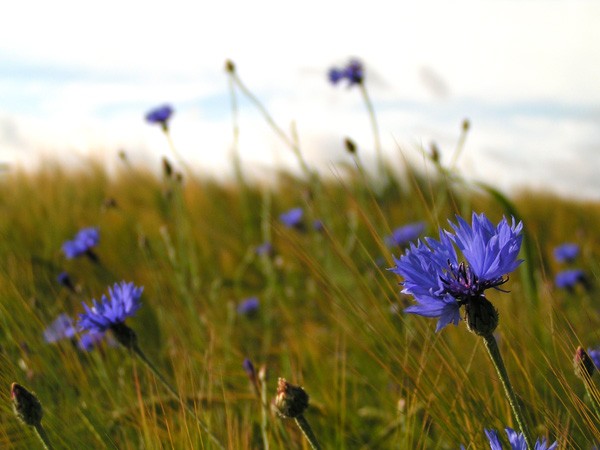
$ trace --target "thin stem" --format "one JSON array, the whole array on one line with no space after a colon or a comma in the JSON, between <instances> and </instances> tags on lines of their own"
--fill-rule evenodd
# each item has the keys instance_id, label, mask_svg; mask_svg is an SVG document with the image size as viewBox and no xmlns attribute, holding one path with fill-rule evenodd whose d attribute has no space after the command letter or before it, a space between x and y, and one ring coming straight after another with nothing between
<instances>
[{"instance_id":1,"label":"thin stem","mask_svg":"<svg viewBox=\"0 0 600 450\"><path fill-rule=\"evenodd\" d=\"M208 434L211 439L221 450L225 450L225 448L219 440L209 429L207 425L197 414L195 410L188 405L185 401L181 400L179 393L166 379L158 370L154 365L145 355L139 347L140 346L135 345L132 350L138 356L163 384L167 389L180 403L189 413L193 415L202 429Z\"/></svg>"},{"instance_id":2,"label":"thin stem","mask_svg":"<svg viewBox=\"0 0 600 450\"><path fill-rule=\"evenodd\" d=\"M36 424L34 428L38 437L46 450L54 450L53 446L51 444L47 434L41 423Z\"/></svg>"},{"instance_id":3,"label":"thin stem","mask_svg":"<svg viewBox=\"0 0 600 450\"><path fill-rule=\"evenodd\" d=\"M192 175L191 174L191 171L189 167L184 160L176 148L171 137L169 130L167 127L163 127L163 130L168 142L168 144L173 154L177 160L185 170L188 176Z\"/></svg>"},{"instance_id":4,"label":"thin stem","mask_svg":"<svg viewBox=\"0 0 600 450\"><path fill-rule=\"evenodd\" d=\"M261 430L263 441L264 450L269 450L269 440L267 427L268 425L268 410L266 376L259 376L260 383L261 399L261 408L262 412L261 417Z\"/></svg>"},{"instance_id":5,"label":"thin stem","mask_svg":"<svg viewBox=\"0 0 600 450\"><path fill-rule=\"evenodd\" d=\"M486 349L490 357L503 386L510 405L520 429L524 436L528 449L534 449L534 444L531 433L528 427L526 426L523 413L509 378L501 355L496 340L493 335L490 334L483 337Z\"/></svg>"},{"instance_id":6,"label":"thin stem","mask_svg":"<svg viewBox=\"0 0 600 450\"><path fill-rule=\"evenodd\" d=\"M583 377L583 383L587 394L592 404L596 416L600 421L600 406L598 403L598 399L596 395L595 397L593 390L596 388L593 385L592 379L586 374Z\"/></svg>"},{"instance_id":7,"label":"thin stem","mask_svg":"<svg viewBox=\"0 0 600 450\"><path fill-rule=\"evenodd\" d=\"M308 441L310 445L313 450L322 450L308 422L305 417L301 414L295 418L296 423Z\"/></svg>"},{"instance_id":8,"label":"thin stem","mask_svg":"<svg viewBox=\"0 0 600 450\"><path fill-rule=\"evenodd\" d=\"M385 176L385 165L383 157L379 134L375 111L369 96L368 95L364 82L359 83L362 96L366 105L371 123L373 135L378 167L379 175L383 177Z\"/></svg>"}]
</instances>

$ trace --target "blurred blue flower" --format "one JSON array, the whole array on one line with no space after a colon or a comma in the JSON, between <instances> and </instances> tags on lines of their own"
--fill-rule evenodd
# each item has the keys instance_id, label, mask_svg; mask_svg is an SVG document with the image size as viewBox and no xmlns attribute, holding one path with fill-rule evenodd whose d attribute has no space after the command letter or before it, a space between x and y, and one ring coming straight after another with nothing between
<instances>
[{"instance_id":1,"label":"blurred blue flower","mask_svg":"<svg viewBox=\"0 0 600 450\"><path fill-rule=\"evenodd\" d=\"M324 226L321 220L319 219L315 219L313 222L313 227L315 231L319 231L317 232L323 231L324 227Z\"/></svg>"},{"instance_id":2,"label":"blurred blue flower","mask_svg":"<svg viewBox=\"0 0 600 450\"><path fill-rule=\"evenodd\" d=\"M76 332L72 318L65 314L61 314L49 325L45 329L43 333L45 339L47 343L54 343L64 339L70 339L75 336Z\"/></svg>"},{"instance_id":3,"label":"blurred blue flower","mask_svg":"<svg viewBox=\"0 0 600 450\"><path fill-rule=\"evenodd\" d=\"M146 116L146 120L151 123L155 123L160 124L166 129L167 127L167 123L174 112L170 105L165 105L150 111Z\"/></svg>"},{"instance_id":4,"label":"blurred blue flower","mask_svg":"<svg viewBox=\"0 0 600 450\"><path fill-rule=\"evenodd\" d=\"M580 249L578 244L572 243L566 243L559 246L555 247L553 254L556 261L560 263L567 262L571 262L578 256Z\"/></svg>"},{"instance_id":5,"label":"blurred blue flower","mask_svg":"<svg viewBox=\"0 0 600 450\"><path fill-rule=\"evenodd\" d=\"M340 80L346 78L351 86L355 84L359 84L363 82L364 75L364 71L361 63L357 60L351 60L346 67L341 69L337 68L331 68L328 73L328 78L333 84L337 84Z\"/></svg>"},{"instance_id":6,"label":"blurred blue flower","mask_svg":"<svg viewBox=\"0 0 600 450\"><path fill-rule=\"evenodd\" d=\"M385 244L389 247L400 246L407 244L412 241L416 240L423 232L426 226L425 222L415 222L399 227L392 231L391 235L385 237L384 240Z\"/></svg>"},{"instance_id":7,"label":"blurred blue flower","mask_svg":"<svg viewBox=\"0 0 600 450\"><path fill-rule=\"evenodd\" d=\"M296 228L301 226L304 213L303 209L300 207L298 207L281 214L278 219L287 227L290 228Z\"/></svg>"},{"instance_id":8,"label":"blurred blue flower","mask_svg":"<svg viewBox=\"0 0 600 450\"><path fill-rule=\"evenodd\" d=\"M582 270L578 269L571 269L558 272L555 276L555 285L559 288L569 290L573 290L578 283L580 283L585 287L587 287L587 278L585 274Z\"/></svg>"},{"instance_id":9,"label":"blurred blue flower","mask_svg":"<svg viewBox=\"0 0 600 450\"><path fill-rule=\"evenodd\" d=\"M588 349L587 354L591 359L599 372L600 370L600 348L597 348L593 350L589 348Z\"/></svg>"},{"instance_id":10,"label":"blurred blue flower","mask_svg":"<svg viewBox=\"0 0 600 450\"><path fill-rule=\"evenodd\" d=\"M236 310L239 314L248 316L254 314L258 310L259 306L259 299L256 297L251 297L244 300L238 304Z\"/></svg>"},{"instance_id":11,"label":"blurred blue flower","mask_svg":"<svg viewBox=\"0 0 600 450\"><path fill-rule=\"evenodd\" d=\"M86 254L90 255L92 247L96 246L100 239L98 227L90 227L79 230L72 241L65 241L62 246L62 249L67 259L71 259Z\"/></svg>"},{"instance_id":12,"label":"blurred blue flower","mask_svg":"<svg viewBox=\"0 0 600 450\"><path fill-rule=\"evenodd\" d=\"M89 332L81 335L78 344L79 349L85 351L90 351L101 343L105 336L104 332L99 332L93 330Z\"/></svg>"},{"instance_id":13,"label":"blurred blue flower","mask_svg":"<svg viewBox=\"0 0 600 450\"><path fill-rule=\"evenodd\" d=\"M257 255L271 255L273 252L273 245L269 242L265 242L257 247L256 247L255 251Z\"/></svg>"},{"instance_id":14,"label":"blurred blue flower","mask_svg":"<svg viewBox=\"0 0 600 450\"><path fill-rule=\"evenodd\" d=\"M66 272L61 272L57 277L57 282L66 287L70 290L73 291L75 290L74 286L70 277L68 273Z\"/></svg>"},{"instance_id":15,"label":"blurred blue flower","mask_svg":"<svg viewBox=\"0 0 600 450\"><path fill-rule=\"evenodd\" d=\"M413 295L418 304L408 307L404 312L439 318L436 331L440 330L450 323L457 325L461 319L460 306L477 306L485 300L484 290L497 288L509 279L504 276L515 270L522 260L517 260L522 241L522 223L515 224L514 217L510 226L505 217L496 227L483 215L472 214L472 227L463 219L457 216L458 226L450 222L455 234L440 229L440 241L425 237L425 243L419 239L417 246L412 242L409 249L398 259L394 257L396 266L390 270L404 278L402 293ZM455 246L460 250L466 262L458 262Z\"/></svg>"},{"instance_id":16,"label":"blurred blue flower","mask_svg":"<svg viewBox=\"0 0 600 450\"><path fill-rule=\"evenodd\" d=\"M112 290L109 286L109 291L110 301L103 295L100 304L93 299L93 305L91 309L84 303L82 303L87 313L79 314L79 324L80 330L86 330L92 332L98 332L102 333L114 326L124 322L126 318L134 316L137 311L141 306L140 299L144 287L136 288L133 283L127 283L123 281L119 284L115 284Z\"/></svg>"},{"instance_id":17,"label":"blurred blue flower","mask_svg":"<svg viewBox=\"0 0 600 450\"><path fill-rule=\"evenodd\" d=\"M524 435L522 433L518 433L510 428L506 428L508 439L511 446L511 450L528 450L526 444ZM493 450L504 450L503 449L496 430L490 430L484 429L490 443L490 449ZM557 441L548 448L545 436L541 440L539 438L535 444L534 450L555 450L557 445Z\"/></svg>"}]
</instances>

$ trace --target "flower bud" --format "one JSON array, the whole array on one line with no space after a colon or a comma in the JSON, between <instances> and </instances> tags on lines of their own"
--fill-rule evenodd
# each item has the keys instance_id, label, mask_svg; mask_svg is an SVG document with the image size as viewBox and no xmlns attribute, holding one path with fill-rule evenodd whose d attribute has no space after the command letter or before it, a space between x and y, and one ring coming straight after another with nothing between
<instances>
[{"instance_id":1,"label":"flower bud","mask_svg":"<svg viewBox=\"0 0 600 450\"><path fill-rule=\"evenodd\" d=\"M17 418L25 424L31 426L36 426L40 424L42 419L43 413L42 405L34 394L30 392L22 386L14 382L11 386L11 395L13 407L13 410Z\"/></svg>"},{"instance_id":2,"label":"flower bud","mask_svg":"<svg viewBox=\"0 0 600 450\"><path fill-rule=\"evenodd\" d=\"M354 141L349 138L345 138L344 142L345 144L346 150L351 154L355 154L356 152L356 145Z\"/></svg>"},{"instance_id":3,"label":"flower bud","mask_svg":"<svg viewBox=\"0 0 600 450\"><path fill-rule=\"evenodd\" d=\"M235 71L235 65L232 61L228 59L225 64L225 68L227 72L234 73Z\"/></svg>"},{"instance_id":4,"label":"flower bud","mask_svg":"<svg viewBox=\"0 0 600 450\"><path fill-rule=\"evenodd\" d=\"M276 410L281 417L286 418L295 418L301 416L308 406L309 400L309 396L300 386L296 386L289 383L284 378L279 378L277 391L274 403Z\"/></svg>"},{"instance_id":5,"label":"flower bud","mask_svg":"<svg viewBox=\"0 0 600 450\"><path fill-rule=\"evenodd\" d=\"M138 339L135 331L129 327L123 322L119 322L110 326L110 330L111 329L115 338L120 344L129 349L132 349L137 346Z\"/></svg>"},{"instance_id":6,"label":"flower bud","mask_svg":"<svg viewBox=\"0 0 600 450\"><path fill-rule=\"evenodd\" d=\"M469 298L465 304L465 318L468 330L479 336L491 336L497 327L499 319L497 310L490 301L482 295Z\"/></svg>"},{"instance_id":7,"label":"flower bud","mask_svg":"<svg viewBox=\"0 0 600 450\"><path fill-rule=\"evenodd\" d=\"M574 363L575 373L578 377L584 380L591 378L595 370L595 366L592 360L587 353L583 348L584 347L579 346L576 351L574 359Z\"/></svg>"}]
</instances>

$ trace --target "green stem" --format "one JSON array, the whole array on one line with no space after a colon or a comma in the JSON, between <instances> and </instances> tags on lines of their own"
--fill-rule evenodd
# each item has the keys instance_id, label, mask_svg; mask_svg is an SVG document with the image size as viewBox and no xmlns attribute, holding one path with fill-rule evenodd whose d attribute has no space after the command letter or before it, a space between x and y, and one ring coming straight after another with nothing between
<instances>
[{"instance_id":1,"label":"green stem","mask_svg":"<svg viewBox=\"0 0 600 450\"><path fill-rule=\"evenodd\" d=\"M200 426L217 446L220 450L225 450L225 448L219 440L209 429L207 425L197 414L195 410L188 405L185 401L181 400L179 393L166 379L158 370L137 345L134 345L132 349L136 355L140 358L162 383L172 395L173 397L177 399L180 403L188 412L194 416Z\"/></svg>"},{"instance_id":2,"label":"green stem","mask_svg":"<svg viewBox=\"0 0 600 450\"><path fill-rule=\"evenodd\" d=\"M371 101L366 89L364 82L359 83L360 88L369 116L371 123L373 134L375 148L377 159L378 170L381 177L385 177L386 174L385 167L380 140L377 122L375 113L374 108Z\"/></svg>"},{"instance_id":3,"label":"green stem","mask_svg":"<svg viewBox=\"0 0 600 450\"><path fill-rule=\"evenodd\" d=\"M266 376L259 374L260 385L261 389L261 408L262 412L261 417L261 430L263 441L264 450L269 450L269 440L267 427L268 421L268 413L267 390Z\"/></svg>"},{"instance_id":4,"label":"green stem","mask_svg":"<svg viewBox=\"0 0 600 450\"><path fill-rule=\"evenodd\" d=\"M519 427L525 438L528 449L534 449L534 444L530 430L525 424L524 416L521 408L513 389L509 378L501 355L496 340L493 335L489 334L483 337L486 349L490 357L503 386L510 405Z\"/></svg>"},{"instance_id":5,"label":"green stem","mask_svg":"<svg viewBox=\"0 0 600 450\"><path fill-rule=\"evenodd\" d=\"M600 420L600 406L598 403L597 397L593 395L592 388L592 381L590 377L588 376L584 376L583 381L584 386L587 394L590 399L591 402L595 413L598 419Z\"/></svg>"},{"instance_id":6,"label":"green stem","mask_svg":"<svg viewBox=\"0 0 600 450\"><path fill-rule=\"evenodd\" d=\"M41 423L36 424L34 428L38 437L46 450L54 450L53 446L51 444L47 434Z\"/></svg>"},{"instance_id":7,"label":"green stem","mask_svg":"<svg viewBox=\"0 0 600 450\"><path fill-rule=\"evenodd\" d=\"M310 426L305 417L301 414L295 418L296 423L308 441L310 445L313 450L322 450Z\"/></svg>"}]
</instances>

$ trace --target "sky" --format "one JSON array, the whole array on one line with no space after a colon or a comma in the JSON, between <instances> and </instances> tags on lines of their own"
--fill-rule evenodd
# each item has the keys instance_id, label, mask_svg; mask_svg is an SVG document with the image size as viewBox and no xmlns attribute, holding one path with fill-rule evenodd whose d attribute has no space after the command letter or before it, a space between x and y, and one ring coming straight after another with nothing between
<instances>
[{"instance_id":1,"label":"sky","mask_svg":"<svg viewBox=\"0 0 600 450\"><path fill-rule=\"evenodd\" d=\"M168 102L176 110L171 122L171 137L183 159L196 169L220 177L231 173L232 114L225 60L232 59L243 82L260 99L280 127L288 132L294 122L303 153L311 165L333 175L340 164L352 163L343 146L344 137L352 137L365 161L373 160L373 134L359 89L327 83L328 68L345 65L351 58L360 58L365 68L365 84L375 108L384 152L390 163L400 167L405 159L423 169L422 150L435 141L445 162L451 161L465 117L471 125L458 167L465 176L510 191L525 187L593 200L600 200L600 63L600 3L589 0L372 1L367 4L317 0L297 2L267 0L206 2L202 1L143 2L106 0L96 4L68 0L46 1L26 0L10 4L0 18L0 162L35 170L52 159L74 166L93 154L109 167L119 165L118 152L124 149L133 164L145 164L158 172L161 156L174 157L160 128L143 121L147 111ZM295 158L250 102L239 99L240 151L245 169L259 177L275 166L297 169Z\"/></svg>"}]
</instances>

